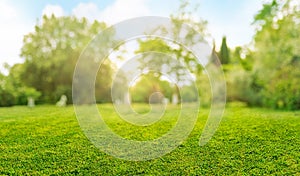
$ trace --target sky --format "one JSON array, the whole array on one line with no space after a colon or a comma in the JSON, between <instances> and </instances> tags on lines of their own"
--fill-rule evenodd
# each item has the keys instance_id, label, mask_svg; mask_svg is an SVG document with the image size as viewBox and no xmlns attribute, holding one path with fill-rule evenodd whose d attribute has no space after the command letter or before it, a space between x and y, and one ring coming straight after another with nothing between
<instances>
[{"instance_id":1,"label":"sky","mask_svg":"<svg viewBox=\"0 0 300 176\"><path fill-rule=\"evenodd\" d=\"M40 20L44 14L49 15L53 13L57 16L72 15L79 17L85 17L91 20L95 20L104 21L110 25L112 25L123 20L141 16L158 16L169 17L169 15L176 12L180 4L180 0L74 0L70 1L56 0L0 0L0 72L5 72L3 65L7 62L10 66L16 63L21 63L25 60L19 56L22 46L23 36L34 31L34 27ZM253 20L253 16L260 10L264 1L260 0L190 0L192 7L199 4L198 10L192 15L196 17L208 21L208 31L216 42L217 47L221 44L222 37L226 36L229 47L242 46L250 43L254 34L254 28L251 24Z\"/></svg>"}]
</instances>

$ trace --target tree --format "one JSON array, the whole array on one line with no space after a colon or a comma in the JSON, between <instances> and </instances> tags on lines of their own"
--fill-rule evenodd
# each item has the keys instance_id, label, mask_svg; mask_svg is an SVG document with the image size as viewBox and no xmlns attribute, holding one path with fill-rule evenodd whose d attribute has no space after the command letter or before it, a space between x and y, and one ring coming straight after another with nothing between
<instances>
[{"instance_id":1,"label":"tree","mask_svg":"<svg viewBox=\"0 0 300 176\"><path fill-rule=\"evenodd\" d=\"M67 95L70 104L72 101L72 81L75 65L83 49L93 37L96 34L106 28L106 24L95 21L91 24L84 18L80 19L67 16L58 18L53 15L50 17L44 16L41 24L37 24L35 27L35 31L26 35L23 41L24 43L22 48L21 55L25 60L23 73L21 79L25 84L26 86L33 87L42 93L41 102L46 103L55 103L63 94ZM108 101L107 95L109 95L107 91L110 84L110 79L111 71L110 62L104 62L97 77L96 86L96 93L97 101ZM100 63L96 63L93 65L97 65Z\"/></svg>"},{"instance_id":2,"label":"tree","mask_svg":"<svg viewBox=\"0 0 300 176\"><path fill-rule=\"evenodd\" d=\"M158 74L150 72L150 73L142 75L140 78L133 87L130 88L131 97L133 102L138 102L149 103L150 99L150 96L152 101L151 103L161 103L163 97L159 96L159 94L155 94L153 93L160 92L165 97L169 99L171 99L172 94L172 90L171 85L168 81L162 80L160 78Z\"/></svg>"},{"instance_id":3,"label":"tree","mask_svg":"<svg viewBox=\"0 0 300 176\"><path fill-rule=\"evenodd\" d=\"M253 24L257 26L257 30L254 37L255 47L256 52L255 57L260 58L256 60L256 69L264 70L265 73L271 77L275 70L283 66L288 65L295 56L300 56L300 52L298 47L300 40L300 30L299 25L300 13L299 8L293 5L290 0L284 1L273 0L272 2L265 4L255 17L255 20Z\"/></svg>"},{"instance_id":4,"label":"tree","mask_svg":"<svg viewBox=\"0 0 300 176\"><path fill-rule=\"evenodd\" d=\"M1 96L0 101L0 107L7 106L11 106L15 104L15 98L12 92L12 90L10 90L8 85L7 78L6 76L0 73L0 98Z\"/></svg>"},{"instance_id":5,"label":"tree","mask_svg":"<svg viewBox=\"0 0 300 176\"><path fill-rule=\"evenodd\" d=\"M36 99L40 96L40 92L39 92L35 89L34 88L25 86L22 82L20 78L22 74L23 68L23 64L15 64L15 65L11 67L7 66L5 67L9 70L9 74L6 76L0 74L0 90L1 98L0 107L3 106L24 105L26 105L29 97Z\"/></svg>"},{"instance_id":6,"label":"tree","mask_svg":"<svg viewBox=\"0 0 300 176\"><path fill-rule=\"evenodd\" d=\"M167 66L170 68L168 72L169 75L172 75L173 80L180 84L174 87L174 95L178 97L177 99L180 100L179 95L179 90L178 86L182 86L187 83L187 72L184 70L188 70L196 76L202 74L203 69L201 64L199 64L193 53L187 49L175 42L171 42L156 38L152 38L148 39L139 41L140 47L135 53L141 53L149 51L153 51L165 53L170 55L177 59L176 61L165 59L156 60L156 63L151 60L141 60L142 66L146 66L145 67L154 65L157 67L161 67L161 71ZM175 40L179 41L177 37L184 35L186 45L187 44L194 44L200 42L204 42L205 37L207 37L206 29L207 21L200 19L198 21L192 18L192 12L188 10L189 5L188 1L182 1L182 2L176 14L171 15L172 26L170 34ZM162 28L158 28L154 33L158 34L162 34L167 30ZM186 33L185 28L186 23L195 30L191 30ZM199 33L201 34L199 39ZM181 63L182 65L177 64Z\"/></svg>"},{"instance_id":7,"label":"tree","mask_svg":"<svg viewBox=\"0 0 300 176\"><path fill-rule=\"evenodd\" d=\"M276 108L295 109L299 109L299 92L300 88L298 71L299 65L294 63L294 60L300 56L299 44L300 42L300 9L298 5L289 0L285 1L273 0L272 2L266 3L256 16L253 24L257 26L256 33L254 37L255 47L254 59L255 57L254 69L255 79L259 82L260 88L259 92L262 96L263 104L269 106Z\"/></svg>"},{"instance_id":8,"label":"tree","mask_svg":"<svg viewBox=\"0 0 300 176\"><path fill-rule=\"evenodd\" d=\"M15 98L15 105L26 105L29 97L34 98L35 100L39 98L41 95L41 93L34 88L33 87L29 87L24 84L21 79L24 69L24 64L16 64L9 68L9 74L7 77L7 84L8 84L10 88L8 89L11 91Z\"/></svg>"},{"instance_id":9,"label":"tree","mask_svg":"<svg viewBox=\"0 0 300 176\"><path fill-rule=\"evenodd\" d=\"M222 39L222 42L219 54L219 58L221 62L221 64L229 64L230 60L229 51L226 40L226 39L225 35Z\"/></svg>"},{"instance_id":10,"label":"tree","mask_svg":"<svg viewBox=\"0 0 300 176\"><path fill-rule=\"evenodd\" d=\"M112 93L113 95L112 99L114 102L115 103L121 103L125 104L129 102L127 101L126 103L127 98L129 98L125 96L128 95L127 92L129 88L127 85L128 85L128 81L126 76L126 72L125 72L121 69L120 69L115 77L112 89Z\"/></svg>"}]
</instances>

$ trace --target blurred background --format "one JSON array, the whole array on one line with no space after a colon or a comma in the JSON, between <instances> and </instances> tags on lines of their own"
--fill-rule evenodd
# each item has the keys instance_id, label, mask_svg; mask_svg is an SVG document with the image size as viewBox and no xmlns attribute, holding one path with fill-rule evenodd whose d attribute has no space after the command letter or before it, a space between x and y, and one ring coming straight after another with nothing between
<instances>
[{"instance_id":1,"label":"blurred background","mask_svg":"<svg viewBox=\"0 0 300 176\"><path fill-rule=\"evenodd\" d=\"M206 63L224 71L227 83L227 101L236 101L243 102L250 106L268 107L278 109L295 110L300 108L300 2L296 0L289 0L285 1L275 0L262 1L258 0L228 0L220 1L214 0L184 1L132 0L124 1L120 0L110 1L37 1L30 0L24 1L0 1L0 21L2 25L0 31L0 44L1 48L0 57L0 106L28 105L28 98L34 99L37 104L54 104L59 101L62 95L66 95L69 104L73 104L72 95L72 82L75 65L82 51L97 34L115 23L134 17L152 15L170 17L174 23L182 22L188 24L204 37L201 41L207 41L211 47L211 55ZM115 49L115 53L105 60L97 74L95 95L97 103L112 103L111 90L113 76L122 64L136 54L152 51L168 53L174 55L193 76L197 89L192 86L191 81L187 81L179 66L169 71L175 77L177 82L184 82L179 85L174 85L171 81L156 73L147 72L134 82L129 89L132 103L148 103L150 96L157 92L161 92L165 97L152 97L153 103L161 103L165 101L176 103L181 103L177 99L189 102L195 101L199 93L202 106L209 106L211 101L209 80L204 68L197 63L196 59L192 53L180 46L157 38L147 38ZM149 62L143 58L139 60L143 66L154 64L158 65L163 69L171 63L163 59L157 63ZM123 85L130 80L119 78L118 84ZM174 31L180 30L180 26L174 25ZM182 91L180 95L178 91L179 87Z\"/></svg>"}]
</instances>

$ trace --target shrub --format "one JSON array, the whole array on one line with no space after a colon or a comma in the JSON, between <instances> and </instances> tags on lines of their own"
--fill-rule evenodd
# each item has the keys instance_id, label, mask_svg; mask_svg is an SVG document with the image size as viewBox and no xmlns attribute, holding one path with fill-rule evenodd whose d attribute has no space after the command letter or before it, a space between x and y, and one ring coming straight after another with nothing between
<instances>
[{"instance_id":1,"label":"shrub","mask_svg":"<svg viewBox=\"0 0 300 176\"><path fill-rule=\"evenodd\" d=\"M282 68L276 72L274 76L266 86L266 88L263 92L264 98L264 104L267 106L274 108L292 110L300 109L300 72L299 67L296 66L298 65L289 65Z\"/></svg>"},{"instance_id":2,"label":"shrub","mask_svg":"<svg viewBox=\"0 0 300 176\"><path fill-rule=\"evenodd\" d=\"M15 103L15 99L14 95L10 92L0 87L0 107L6 107L13 106Z\"/></svg>"},{"instance_id":3,"label":"shrub","mask_svg":"<svg viewBox=\"0 0 300 176\"><path fill-rule=\"evenodd\" d=\"M263 84L261 80L258 77L256 73L248 72L245 71L241 68L235 68L226 74L227 88L227 101L241 101L246 103L251 106L260 106L262 103L262 98L261 91L263 88Z\"/></svg>"}]
</instances>

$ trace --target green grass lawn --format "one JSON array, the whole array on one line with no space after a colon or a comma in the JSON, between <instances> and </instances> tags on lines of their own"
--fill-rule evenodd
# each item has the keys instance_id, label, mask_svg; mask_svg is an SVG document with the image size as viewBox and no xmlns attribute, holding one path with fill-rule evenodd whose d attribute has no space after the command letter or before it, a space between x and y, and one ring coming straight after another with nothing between
<instances>
[{"instance_id":1,"label":"green grass lawn","mask_svg":"<svg viewBox=\"0 0 300 176\"><path fill-rule=\"evenodd\" d=\"M152 175L239 175L257 174L300 175L300 111L291 112L275 111L266 109L250 108L230 104L227 108L219 128L209 143L199 148L199 138L209 111L208 109L201 109L197 123L194 129L187 140L175 150L163 157L147 161L128 161L115 158L97 149L85 136L79 126L72 106L64 108L60 108L53 106L38 106L32 109L24 107L0 108L0 175L70 175L74 174L87 175L137 175L141 174ZM147 140L156 138L168 131L177 122L173 117L178 112L176 107L171 106L166 113L166 117L155 124L148 127L135 127L124 122L118 118L111 105L101 105L102 113L110 126L117 133L126 138L138 140ZM140 105L136 105L136 112L147 112L147 107Z\"/></svg>"}]
</instances>

